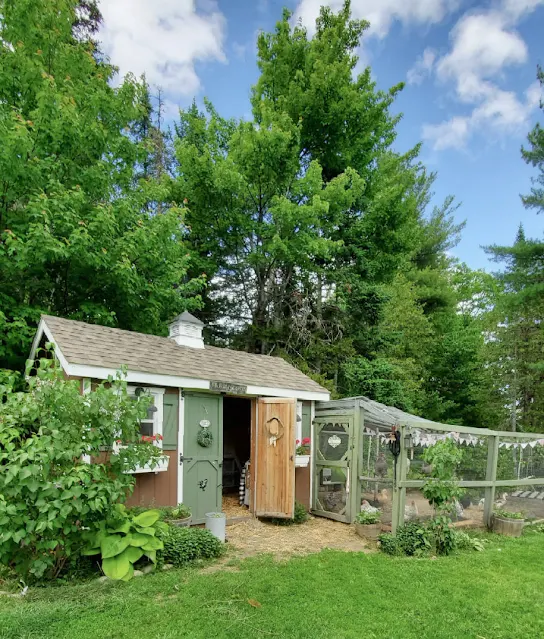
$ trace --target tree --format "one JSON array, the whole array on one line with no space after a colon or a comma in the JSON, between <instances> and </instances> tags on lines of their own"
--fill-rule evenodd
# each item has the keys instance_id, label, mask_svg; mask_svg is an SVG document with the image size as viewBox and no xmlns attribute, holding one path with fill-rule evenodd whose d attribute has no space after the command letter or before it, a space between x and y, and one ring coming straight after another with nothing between
<instances>
[{"instance_id":1,"label":"tree","mask_svg":"<svg viewBox=\"0 0 544 639\"><path fill-rule=\"evenodd\" d=\"M109 84L116 71L103 57L92 37L100 18L94 2L31 0L2 0L0 10L0 234L0 367L22 367L39 315L44 312L146 332L163 333L166 321L182 309L199 303L195 296L202 281L185 277L189 260L184 242L183 210L173 205L159 215L148 204L169 199L168 185L153 176L137 178L136 172L146 151L144 143L130 138L130 127L146 108L142 86L129 77L115 89Z\"/></svg>"},{"instance_id":2,"label":"tree","mask_svg":"<svg viewBox=\"0 0 544 639\"><path fill-rule=\"evenodd\" d=\"M496 275L505 292L498 301L494 317L493 345L497 375L497 385L510 409L510 426L512 430L541 430L544 417L544 393L543 389L544 373L544 328L542 322L544 311L544 242L539 239L527 239L521 224L514 243L510 246L489 246L486 250L497 263L504 264L504 270ZM521 150L523 160L538 170L530 194L521 198L526 208L534 208L540 214L544 209L544 132L538 122L528 136L529 147ZM536 73L540 83L544 86L544 73L539 66Z\"/></svg>"}]
</instances>

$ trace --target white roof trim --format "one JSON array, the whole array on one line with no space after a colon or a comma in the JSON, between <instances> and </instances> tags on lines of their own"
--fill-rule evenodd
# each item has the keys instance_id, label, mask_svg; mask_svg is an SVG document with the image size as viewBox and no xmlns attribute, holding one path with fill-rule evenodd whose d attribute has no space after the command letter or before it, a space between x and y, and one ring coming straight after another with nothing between
<instances>
[{"instance_id":1,"label":"white roof trim","mask_svg":"<svg viewBox=\"0 0 544 639\"><path fill-rule=\"evenodd\" d=\"M46 335L47 341L53 343L55 354L61 365L64 371L69 375L68 370L69 364L55 340L45 322L42 318L39 323L37 331L33 341L29 358L32 362L35 360L37 351L39 347L43 335Z\"/></svg>"},{"instance_id":2,"label":"white roof trim","mask_svg":"<svg viewBox=\"0 0 544 639\"><path fill-rule=\"evenodd\" d=\"M43 334L54 346L55 353L64 371L68 376L75 377L102 379L116 376L118 370L97 366L78 364L72 364L67 361L54 339L43 318L39 324L37 332L33 342L30 357L33 361ZM209 390L211 381L172 375L157 374L128 370L125 379L128 383L148 384L156 386L170 387L188 389ZM290 398L313 401L327 401L331 398L329 393L270 387L247 385L247 395L258 396Z\"/></svg>"}]
</instances>

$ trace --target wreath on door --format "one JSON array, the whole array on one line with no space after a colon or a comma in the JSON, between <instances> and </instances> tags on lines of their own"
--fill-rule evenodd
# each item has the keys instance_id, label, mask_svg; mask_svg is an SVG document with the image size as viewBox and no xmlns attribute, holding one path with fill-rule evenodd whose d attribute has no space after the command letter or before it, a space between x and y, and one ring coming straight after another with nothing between
<instances>
[{"instance_id":1,"label":"wreath on door","mask_svg":"<svg viewBox=\"0 0 544 639\"><path fill-rule=\"evenodd\" d=\"M201 422L197 436L197 443L202 447L206 448L211 446L213 442L213 434L209 429L209 425L203 425Z\"/></svg>"}]
</instances>

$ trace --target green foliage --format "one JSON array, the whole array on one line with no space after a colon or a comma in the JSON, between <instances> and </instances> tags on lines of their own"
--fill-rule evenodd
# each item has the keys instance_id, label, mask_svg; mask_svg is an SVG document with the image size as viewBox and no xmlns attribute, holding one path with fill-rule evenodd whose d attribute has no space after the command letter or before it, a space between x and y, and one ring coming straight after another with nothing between
<instances>
[{"instance_id":1,"label":"green foliage","mask_svg":"<svg viewBox=\"0 0 544 639\"><path fill-rule=\"evenodd\" d=\"M463 531L456 530L454 534L455 534L455 548L459 550L474 550L480 552L485 549L484 540L474 537Z\"/></svg>"},{"instance_id":2,"label":"green foliage","mask_svg":"<svg viewBox=\"0 0 544 639\"><path fill-rule=\"evenodd\" d=\"M374 524L380 522L381 518L381 510L378 509L376 512L362 511L358 513L355 519L355 522L361 524Z\"/></svg>"},{"instance_id":3,"label":"green foliage","mask_svg":"<svg viewBox=\"0 0 544 639\"><path fill-rule=\"evenodd\" d=\"M186 504L181 503L172 509L170 518L175 519L185 519L191 516L191 510Z\"/></svg>"},{"instance_id":4,"label":"green foliage","mask_svg":"<svg viewBox=\"0 0 544 639\"><path fill-rule=\"evenodd\" d=\"M88 8L96 3L78 0L14 0L2 2L0 28L0 175L0 352L0 367L22 369L41 312L46 312L81 320L145 332L163 334L167 320L185 308L199 304L195 296L204 280L185 278L189 262L184 240L183 210L171 202L167 179L138 175L148 152L148 140L128 136L132 125L145 112L145 87L129 75L120 83L115 78L116 71L92 39L99 13ZM156 202L167 202L156 216Z\"/></svg>"},{"instance_id":5,"label":"green foliage","mask_svg":"<svg viewBox=\"0 0 544 639\"><path fill-rule=\"evenodd\" d=\"M134 576L134 564L144 557L155 563L157 551L163 550L163 542L158 536L159 531L167 529L167 525L160 521L160 512L156 510L148 510L136 515L127 510L123 504L117 504L108 518L99 522L92 530L83 532L83 537L87 543L82 552L84 556L101 555L103 572L109 579L128 581Z\"/></svg>"},{"instance_id":6,"label":"green foliage","mask_svg":"<svg viewBox=\"0 0 544 639\"><path fill-rule=\"evenodd\" d=\"M464 494L464 490L460 489L456 481L456 470L461 462L463 456L463 452L453 439L445 439L425 449L423 456L424 461L431 466L430 478L426 482L422 489L423 495L435 509L443 514L452 513L455 509L455 502Z\"/></svg>"},{"instance_id":7,"label":"green foliage","mask_svg":"<svg viewBox=\"0 0 544 639\"><path fill-rule=\"evenodd\" d=\"M205 529L184 527L169 526L162 530L159 535L164 547L157 553L157 561L164 563L170 563L177 567L182 566L199 559L209 559L219 557L224 551L224 546L211 532Z\"/></svg>"},{"instance_id":8,"label":"green foliage","mask_svg":"<svg viewBox=\"0 0 544 639\"><path fill-rule=\"evenodd\" d=\"M134 485L134 476L123 472L137 464L155 463L160 455L159 449L152 445L139 444L139 421L146 413L146 399L134 403L128 395L125 383L118 378L99 385L92 394L81 395L79 381L67 381L51 359L41 359L36 369L28 369L28 389L19 393L4 385L0 399L0 545L0 562L9 565L24 577L38 578L58 576L67 561L78 555L83 545L82 531L111 516L114 503L125 500ZM111 447L119 437L128 443L118 454L112 454ZM84 455L95 457L95 464L84 463Z\"/></svg>"},{"instance_id":9,"label":"green foliage","mask_svg":"<svg viewBox=\"0 0 544 639\"><path fill-rule=\"evenodd\" d=\"M296 500L295 504L294 517L290 519L288 518L271 518L267 521L276 525L283 526L289 526L295 524L303 524L308 520L309 516L305 506Z\"/></svg>"},{"instance_id":10,"label":"green foliage","mask_svg":"<svg viewBox=\"0 0 544 639\"><path fill-rule=\"evenodd\" d=\"M511 519L522 520L526 518L522 512L515 512L507 511L502 509L498 509L494 511L494 516L505 519Z\"/></svg>"},{"instance_id":11,"label":"green foliage","mask_svg":"<svg viewBox=\"0 0 544 639\"><path fill-rule=\"evenodd\" d=\"M423 556L429 554L433 549L433 544L434 540L432 531L423 523L419 522L408 522L401 526L397 530L396 535L399 547L403 554L410 556Z\"/></svg>"},{"instance_id":12,"label":"green foliage","mask_svg":"<svg viewBox=\"0 0 544 639\"><path fill-rule=\"evenodd\" d=\"M380 550L385 553L394 556L402 556L404 553L399 541L398 537L390 533L381 533L378 538L378 545Z\"/></svg>"},{"instance_id":13,"label":"green foliage","mask_svg":"<svg viewBox=\"0 0 544 639\"><path fill-rule=\"evenodd\" d=\"M456 547L456 540L457 538L450 518L444 515L439 515L427 522L426 526L432 536L436 553L440 555L449 555Z\"/></svg>"}]
</instances>

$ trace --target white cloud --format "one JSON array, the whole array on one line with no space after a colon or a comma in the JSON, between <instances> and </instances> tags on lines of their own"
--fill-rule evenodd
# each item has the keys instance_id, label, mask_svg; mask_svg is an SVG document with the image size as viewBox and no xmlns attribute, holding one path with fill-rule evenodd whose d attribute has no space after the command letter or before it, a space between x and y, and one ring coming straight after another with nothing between
<instances>
[{"instance_id":1,"label":"white cloud","mask_svg":"<svg viewBox=\"0 0 544 639\"><path fill-rule=\"evenodd\" d=\"M433 69L436 58L436 52L430 48L426 48L421 56L419 56L414 65L407 73L407 80L409 84L420 84L424 79L430 75Z\"/></svg>"},{"instance_id":2,"label":"white cloud","mask_svg":"<svg viewBox=\"0 0 544 639\"><path fill-rule=\"evenodd\" d=\"M458 7L460 0L352 0L351 7L353 17L359 19L367 19L370 23L369 33L381 38L387 35L393 21L398 20L407 24L411 23L428 24L439 23L449 13ZM312 34L315 30L315 19L319 16L320 5L328 5L335 11L339 11L343 7L344 0L300 0L294 14L294 18L302 22Z\"/></svg>"},{"instance_id":3,"label":"white cloud","mask_svg":"<svg viewBox=\"0 0 544 639\"><path fill-rule=\"evenodd\" d=\"M195 70L195 61L226 61L223 49L226 27L226 20L213 0L130 0L102 0L100 8L104 18L104 26L100 34L104 49L114 64L119 67L121 75L131 72L138 76L144 73L151 84L160 86L170 93L178 95L193 95L200 89L200 81Z\"/></svg>"},{"instance_id":4,"label":"white cloud","mask_svg":"<svg viewBox=\"0 0 544 639\"><path fill-rule=\"evenodd\" d=\"M457 115L439 124L428 124L423 127L423 137L437 150L464 147L474 133L483 133L489 136L497 136L525 131L532 111L539 105L540 88L537 82L529 87L523 96L518 96L515 92L502 89L500 85L505 69L510 66L525 64L528 60L528 52L526 44L515 28L520 19L526 16L540 4L544 4L544 0L504 0L493 9L463 15L450 33L451 48L448 53L436 61L434 65L436 76L442 83L453 82L456 100L463 104L472 106L472 111L467 115Z\"/></svg>"}]
</instances>

